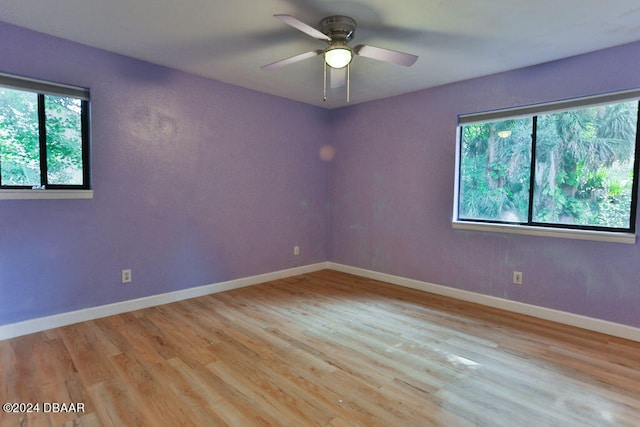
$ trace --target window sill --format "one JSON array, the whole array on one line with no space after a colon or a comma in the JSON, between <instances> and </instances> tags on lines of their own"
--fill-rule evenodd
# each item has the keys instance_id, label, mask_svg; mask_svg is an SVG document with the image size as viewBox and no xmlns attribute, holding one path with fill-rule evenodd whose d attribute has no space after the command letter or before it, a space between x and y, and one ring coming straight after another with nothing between
<instances>
[{"instance_id":1,"label":"window sill","mask_svg":"<svg viewBox=\"0 0 640 427\"><path fill-rule=\"evenodd\" d=\"M454 229L477 231L496 232L548 237L575 239L617 243L636 244L636 235L631 233L620 233L597 231L582 230L558 229L552 229L541 227L525 226L505 224L492 224L462 221L453 221L452 225Z\"/></svg>"},{"instance_id":2,"label":"window sill","mask_svg":"<svg viewBox=\"0 0 640 427\"><path fill-rule=\"evenodd\" d=\"M93 199L93 190L32 190L27 189L23 190L0 190L0 200L15 200L38 199Z\"/></svg>"}]
</instances>

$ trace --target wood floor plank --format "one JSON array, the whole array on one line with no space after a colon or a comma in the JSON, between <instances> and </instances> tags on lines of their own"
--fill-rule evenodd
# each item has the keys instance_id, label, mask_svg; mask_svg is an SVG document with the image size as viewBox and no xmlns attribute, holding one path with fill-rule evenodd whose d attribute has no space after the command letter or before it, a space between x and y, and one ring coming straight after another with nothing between
<instances>
[{"instance_id":1,"label":"wood floor plank","mask_svg":"<svg viewBox=\"0 0 640 427\"><path fill-rule=\"evenodd\" d=\"M0 426L243 426L316 426L325 427L420 426L473 427L608 426L637 427L640 423L640 343L630 341L342 273L326 270L64 327L0 342L0 401L4 402L82 402L85 410L77 413L2 413Z\"/></svg>"},{"instance_id":2,"label":"wood floor plank","mask_svg":"<svg viewBox=\"0 0 640 427\"><path fill-rule=\"evenodd\" d=\"M78 325L71 325L57 330L61 340L63 341L67 349L74 349L68 354L73 364L73 369L77 371L79 376L85 384L93 384L102 381L111 377L114 373L108 360L109 354L105 349L110 348L109 343L103 336L97 336L95 328L91 327L91 322Z\"/></svg>"},{"instance_id":3,"label":"wood floor plank","mask_svg":"<svg viewBox=\"0 0 640 427\"><path fill-rule=\"evenodd\" d=\"M88 391L97 406L88 408L89 414L95 413L99 418L102 425L111 427L124 426L139 426L152 425L152 422L156 419L146 406L138 404L134 395L128 384L124 383L118 376L113 378L105 380L95 384L88 386ZM82 426L80 416L76 425Z\"/></svg>"}]
</instances>

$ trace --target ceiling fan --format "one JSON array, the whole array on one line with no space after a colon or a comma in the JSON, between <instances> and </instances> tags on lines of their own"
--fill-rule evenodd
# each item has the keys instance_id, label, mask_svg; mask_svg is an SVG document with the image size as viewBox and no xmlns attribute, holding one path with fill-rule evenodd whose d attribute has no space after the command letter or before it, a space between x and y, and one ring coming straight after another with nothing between
<instances>
[{"instance_id":1,"label":"ceiling fan","mask_svg":"<svg viewBox=\"0 0 640 427\"><path fill-rule=\"evenodd\" d=\"M342 86L346 79L347 91L347 102L349 102L350 80L350 64L355 54L368 58L405 66L411 66L416 62L418 56L389 49L360 44L352 48L348 44L354 37L357 23L353 18L339 15L329 16L321 20L317 29L305 23L290 15L282 14L276 14L274 17L316 39L327 42L328 46L324 49L319 49L303 53L262 66L264 70L274 69L323 54L324 63L324 89L323 100L326 101L327 67L329 67L332 88ZM346 75L341 71L346 69Z\"/></svg>"}]
</instances>

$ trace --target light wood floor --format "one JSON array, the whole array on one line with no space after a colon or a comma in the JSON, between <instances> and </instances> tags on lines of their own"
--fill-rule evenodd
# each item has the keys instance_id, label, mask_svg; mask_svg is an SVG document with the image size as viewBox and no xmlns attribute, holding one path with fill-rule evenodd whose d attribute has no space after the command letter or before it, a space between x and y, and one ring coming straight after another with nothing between
<instances>
[{"instance_id":1,"label":"light wood floor","mask_svg":"<svg viewBox=\"0 0 640 427\"><path fill-rule=\"evenodd\" d=\"M640 344L331 271L324 271L78 324L0 342L0 402L84 403L85 413L41 413L1 414L0 425L167 426L383 426L387 427L424 426L640 426Z\"/></svg>"}]
</instances>

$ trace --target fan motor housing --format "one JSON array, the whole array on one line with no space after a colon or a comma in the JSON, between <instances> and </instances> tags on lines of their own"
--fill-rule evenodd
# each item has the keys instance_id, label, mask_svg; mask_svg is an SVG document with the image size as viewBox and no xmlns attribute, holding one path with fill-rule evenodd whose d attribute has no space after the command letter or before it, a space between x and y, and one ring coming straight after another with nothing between
<instances>
[{"instance_id":1,"label":"fan motor housing","mask_svg":"<svg viewBox=\"0 0 640 427\"><path fill-rule=\"evenodd\" d=\"M346 43L353 39L357 25L356 21L352 18L346 16L336 15L327 17L321 20L319 25L320 31L330 37L334 41L339 40Z\"/></svg>"}]
</instances>

